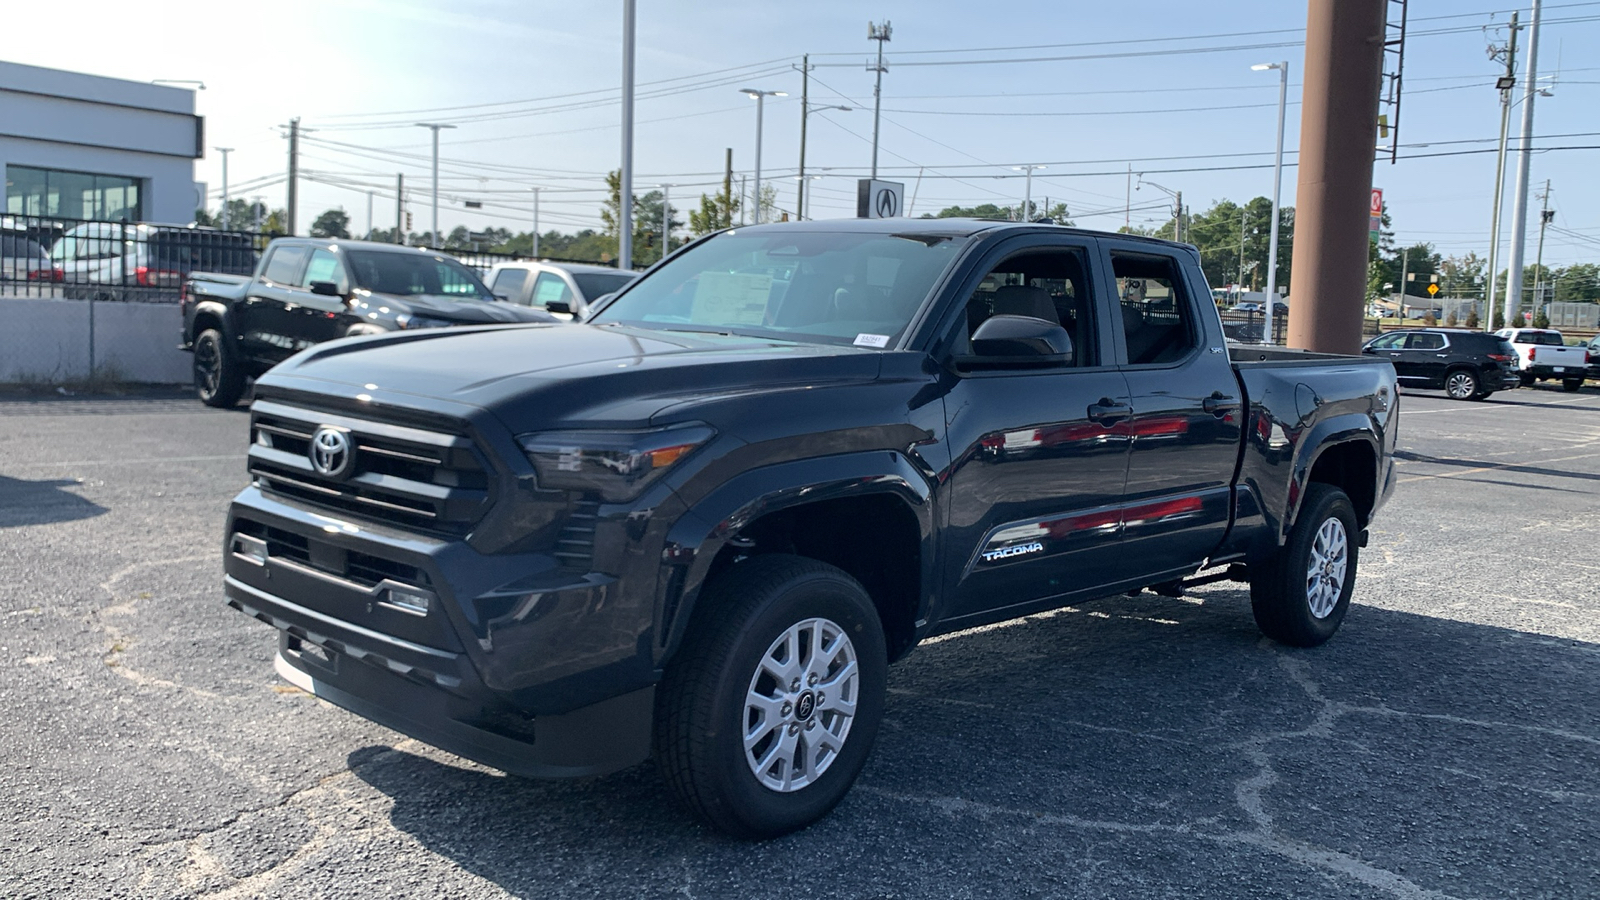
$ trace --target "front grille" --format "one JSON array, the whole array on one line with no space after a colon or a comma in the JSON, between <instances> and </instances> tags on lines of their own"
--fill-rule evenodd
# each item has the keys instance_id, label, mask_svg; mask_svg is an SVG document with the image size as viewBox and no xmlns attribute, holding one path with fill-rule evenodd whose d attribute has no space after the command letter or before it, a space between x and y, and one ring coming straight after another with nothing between
<instances>
[{"instance_id":1,"label":"front grille","mask_svg":"<svg viewBox=\"0 0 1600 900\"><path fill-rule=\"evenodd\" d=\"M253 404L249 469L257 485L264 490L310 504L430 532L463 535L481 516L489 503L489 473L468 437L311 410L263 400ZM355 460L343 477L326 477L313 468L310 456L312 436L324 424L346 432Z\"/></svg>"}]
</instances>

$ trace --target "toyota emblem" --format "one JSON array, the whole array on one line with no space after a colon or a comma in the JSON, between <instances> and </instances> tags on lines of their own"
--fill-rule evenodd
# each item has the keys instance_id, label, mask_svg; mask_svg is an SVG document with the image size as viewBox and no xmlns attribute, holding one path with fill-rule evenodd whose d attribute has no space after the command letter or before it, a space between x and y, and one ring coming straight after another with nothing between
<instances>
[{"instance_id":1,"label":"toyota emblem","mask_svg":"<svg viewBox=\"0 0 1600 900\"><path fill-rule=\"evenodd\" d=\"M355 454L347 431L332 426L322 425L313 433L308 454L313 469L320 475L330 478L341 479L347 476L353 468Z\"/></svg>"}]
</instances>

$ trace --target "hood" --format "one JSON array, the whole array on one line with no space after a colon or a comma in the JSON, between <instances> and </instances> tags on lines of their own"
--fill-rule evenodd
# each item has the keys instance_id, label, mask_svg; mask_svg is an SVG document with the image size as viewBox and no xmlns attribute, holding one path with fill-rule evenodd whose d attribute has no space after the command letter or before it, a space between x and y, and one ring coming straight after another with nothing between
<instances>
[{"instance_id":1,"label":"hood","mask_svg":"<svg viewBox=\"0 0 1600 900\"><path fill-rule=\"evenodd\" d=\"M831 382L872 380L880 371L881 351L851 347L791 343L750 337L662 331L626 327L567 324L501 328L434 329L346 339L317 345L278 365L258 382L258 393L309 391L410 408L475 407L492 411L515 430L567 421L595 424L641 424L661 410L691 397Z\"/></svg>"},{"instance_id":2,"label":"hood","mask_svg":"<svg viewBox=\"0 0 1600 900\"><path fill-rule=\"evenodd\" d=\"M394 295L375 292L359 306L389 307L394 312L439 319L455 323L506 323L553 322L558 320L546 312L501 301L487 301L450 296L428 295Z\"/></svg>"}]
</instances>

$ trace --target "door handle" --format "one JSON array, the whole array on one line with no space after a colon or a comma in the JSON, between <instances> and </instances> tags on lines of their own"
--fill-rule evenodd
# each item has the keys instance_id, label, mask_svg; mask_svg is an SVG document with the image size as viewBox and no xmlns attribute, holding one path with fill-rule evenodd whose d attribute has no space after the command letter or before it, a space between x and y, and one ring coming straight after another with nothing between
<instances>
[{"instance_id":1,"label":"door handle","mask_svg":"<svg viewBox=\"0 0 1600 900\"><path fill-rule=\"evenodd\" d=\"M1109 398L1101 398L1098 402L1090 405L1087 410L1087 418L1103 426L1109 427L1124 419L1132 418L1133 412L1131 405L1114 401Z\"/></svg>"},{"instance_id":2,"label":"door handle","mask_svg":"<svg viewBox=\"0 0 1600 900\"><path fill-rule=\"evenodd\" d=\"M1447 358L1448 354L1443 353L1439 353L1435 355L1438 358Z\"/></svg>"},{"instance_id":3,"label":"door handle","mask_svg":"<svg viewBox=\"0 0 1600 900\"><path fill-rule=\"evenodd\" d=\"M1219 392L1216 392L1202 401L1202 408L1206 413L1216 416L1221 417L1240 408L1240 401L1235 397L1223 395Z\"/></svg>"}]
</instances>

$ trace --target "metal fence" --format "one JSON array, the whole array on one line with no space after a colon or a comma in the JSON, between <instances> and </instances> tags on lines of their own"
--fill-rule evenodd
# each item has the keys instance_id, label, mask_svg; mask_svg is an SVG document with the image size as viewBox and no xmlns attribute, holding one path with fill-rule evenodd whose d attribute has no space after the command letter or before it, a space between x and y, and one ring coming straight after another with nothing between
<instances>
[{"instance_id":1,"label":"metal fence","mask_svg":"<svg viewBox=\"0 0 1600 900\"><path fill-rule=\"evenodd\" d=\"M1228 309L1220 311L1225 335L1228 339L1246 343L1261 343L1265 328L1264 317L1260 311L1243 311ZM1282 345L1285 343L1287 328L1287 313L1279 313L1272 318L1272 344Z\"/></svg>"},{"instance_id":2,"label":"metal fence","mask_svg":"<svg viewBox=\"0 0 1600 900\"><path fill-rule=\"evenodd\" d=\"M252 275L261 254L277 234L188 226L7 215L0 215L0 295L79 300L161 303L177 303L184 280L195 271L240 275ZM496 263L532 260L532 256L455 248L442 249L485 276ZM615 263L539 257L547 261L610 265Z\"/></svg>"}]
</instances>

